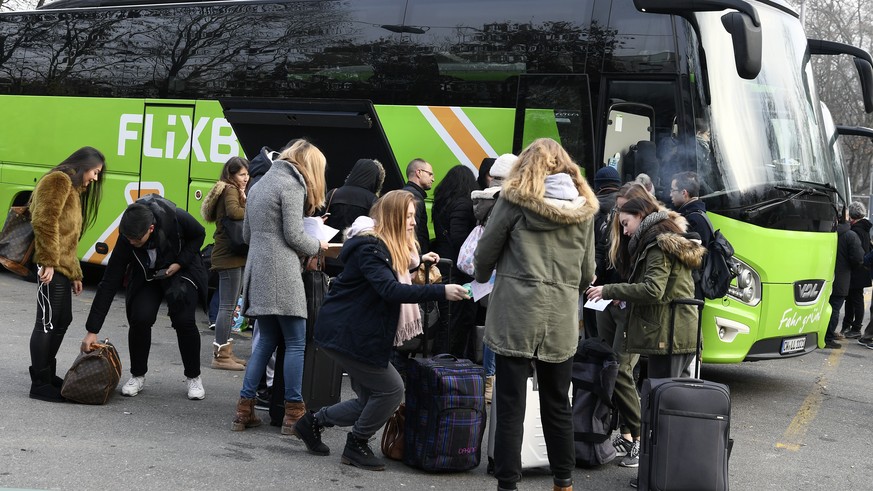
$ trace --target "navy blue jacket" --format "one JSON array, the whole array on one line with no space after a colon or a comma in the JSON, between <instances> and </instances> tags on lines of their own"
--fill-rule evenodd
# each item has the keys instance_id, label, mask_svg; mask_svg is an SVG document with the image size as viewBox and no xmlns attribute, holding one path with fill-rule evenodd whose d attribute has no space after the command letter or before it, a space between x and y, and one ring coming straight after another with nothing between
<instances>
[{"instance_id":1,"label":"navy blue jacket","mask_svg":"<svg viewBox=\"0 0 873 491\"><path fill-rule=\"evenodd\" d=\"M445 285L406 285L399 282L391 265L390 254L382 241L373 235L360 235L347 239L339 256L345 266L341 274L331 281L330 289L319 312L314 329L314 340L321 347L339 352L360 362L381 367L388 366L400 314L400 304L445 300Z\"/></svg>"}]
</instances>

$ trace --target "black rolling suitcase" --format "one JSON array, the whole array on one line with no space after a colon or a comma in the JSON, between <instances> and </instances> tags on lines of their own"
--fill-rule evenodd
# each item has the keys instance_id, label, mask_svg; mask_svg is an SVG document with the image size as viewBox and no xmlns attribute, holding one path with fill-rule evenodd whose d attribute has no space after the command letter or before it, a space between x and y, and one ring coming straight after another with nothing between
<instances>
[{"instance_id":1,"label":"black rolling suitcase","mask_svg":"<svg viewBox=\"0 0 873 491\"><path fill-rule=\"evenodd\" d=\"M328 276L321 270L305 271L302 274L307 305L306 342L302 387L302 395L307 409L316 410L339 402L342 380L342 369L337 363L312 341L314 334L314 327L318 312L328 289ZM277 350L272 392L271 391L270 412L271 426L281 426L284 415L284 374L282 368L284 364L284 342L281 337Z\"/></svg>"},{"instance_id":2,"label":"black rolling suitcase","mask_svg":"<svg viewBox=\"0 0 873 491\"><path fill-rule=\"evenodd\" d=\"M701 342L700 324L698 322L697 347L695 365L695 378L657 379L647 379L643 385L641 407L642 423L638 489L643 490L661 491L680 490L709 491L728 491L728 461L732 442L729 438L731 405L729 388L722 384L699 379L699 365ZM671 305L674 318L676 305L702 305L703 301L692 299L677 299ZM670 337L672 343L672 322Z\"/></svg>"}]
</instances>

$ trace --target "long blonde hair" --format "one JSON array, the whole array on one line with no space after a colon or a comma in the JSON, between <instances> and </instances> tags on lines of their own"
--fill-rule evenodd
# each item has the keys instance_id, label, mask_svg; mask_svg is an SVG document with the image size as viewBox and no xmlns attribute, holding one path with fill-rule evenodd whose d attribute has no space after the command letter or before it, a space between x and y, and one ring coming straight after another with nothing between
<instances>
[{"instance_id":1,"label":"long blonde hair","mask_svg":"<svg viewBox=\"0 0 873 491\"><path fill-rule=\"evenodd\" d=\"M504 188L514 188L522 195L542 199L545 194L545 180L547 176L562 173L568 174L581 195L593 195L588 184L582 175L578 166L562 146L554 140L549 138L540 138L533 142L521 152L516 163L512 168L507 179L504 184Z\"/></svg>"},{"instance_id":2,"label":"long blonde hair","mask_svg":"<svg viewBox=\"0 0 873 491\"><path fill-rule=\"evenodd\" d=\"M399 274L409 270L410 259L413 253L417 252L418 246L414 233L407 232L407 212L409 205L415 203L415 198L410 192L401 190L394 190L387 193L375 202L370 211L370 216L375 222L374 233L386 244L392 259L392 267Z\"/></svg>"},{"instance_id":3,"label":"long blonde hair","mask_svg":"<svg viewBox=\"0 0 873 491\"><path fill-rule=\"evenodd\" d=\"M315 146L305 139L298 139L288 148L281 153L279 158L288 162L296 168L303 177L306 185L305 215L310 216L325 204L326 181L325 177L326 159L323 153Z\"/></svg>"}]
</instances>

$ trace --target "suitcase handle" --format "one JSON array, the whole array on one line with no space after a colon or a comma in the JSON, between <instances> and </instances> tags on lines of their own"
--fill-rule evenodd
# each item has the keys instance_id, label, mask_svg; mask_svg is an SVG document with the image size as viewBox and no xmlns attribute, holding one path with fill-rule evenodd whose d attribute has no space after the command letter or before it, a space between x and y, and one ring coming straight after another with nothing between
<instances>
[{"instance_id":1,"label":"suitcase handle","mask_svg":"<svg viewBox=\"0 0 873 491\"><path fill-rule=\"evenodd\" d=\"M673 345L675 321L675 305L692 305L698 307L698 320L696 338L696 345L694 365L694 379L700 379L700 375L702 335L702 322L700 308L706 303L702 300L691 298L679 298L671 301L670 307L671 311L671 316L669 330L669 343L668 354L673 355Z\"/></svg>"}]
</instances>

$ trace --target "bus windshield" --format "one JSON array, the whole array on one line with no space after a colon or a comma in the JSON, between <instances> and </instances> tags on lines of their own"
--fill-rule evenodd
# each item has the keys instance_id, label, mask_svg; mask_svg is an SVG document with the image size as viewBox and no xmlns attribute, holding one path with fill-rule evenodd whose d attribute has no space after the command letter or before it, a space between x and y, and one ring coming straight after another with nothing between
<instances>
[{"instance_id":1,"label":"bus windshield","mask_svg":"<svg viewBox=\"0 0 873 491\"><path fill-rule=\"evenodd\" d=\"M722 195L724 207L742 207L762 198L760 194L775 186L794 187L819 183L826 190L840 179L838 167L830 150L823 125L805 36L797 19L768 6L756 4L761 19L764 47L762 68L756 80L744 80L737 75L732 50L724 48L731 45L730 37L721 24L720 14L703 13L698 16L703 45L706 50L712 101L710 109L710 131L714 165L706 179L712 195Z\"/></svg>"}]
</instances>

